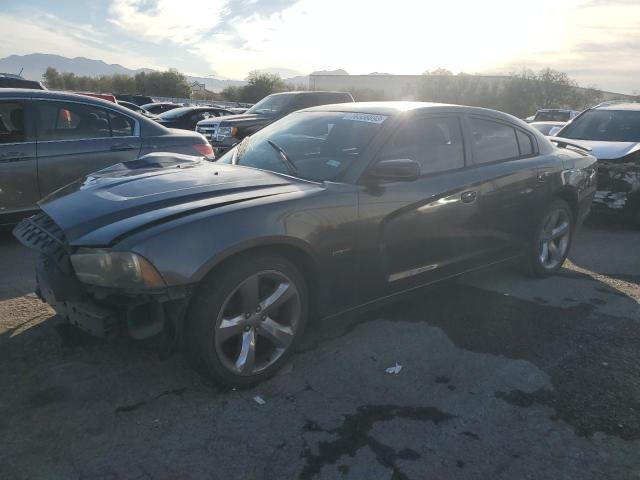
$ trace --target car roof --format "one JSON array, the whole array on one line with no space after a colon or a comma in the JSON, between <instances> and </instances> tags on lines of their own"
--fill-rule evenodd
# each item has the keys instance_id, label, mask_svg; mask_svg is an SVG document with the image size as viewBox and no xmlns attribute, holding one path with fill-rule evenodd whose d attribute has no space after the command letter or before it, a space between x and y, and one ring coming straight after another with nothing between
<instances>
[{"instance_id":1,"label":"car roof","mask_svg":"<svg viewBox=\"0 0 640 480\"><path fill-rule=\"evenodd\" d=\"M336 91L319 91L313 90L315 91L291 91L276 93L270 95L268 96L293 95L299 95L320 94L337 94L346 95L350 93L348 92Z\"/></svg>"},{"instance_id":2,"label":"car roof","mask_svg":"<svg viewBox=\"0 0 640 480\"><path fill-rule=\"evenodd\" d=\"M0 88L0 98L26 97L34 99L39 99L77 101L82 101L86 103L92 103L106 105L112 107L117 104L117 103L93 96L59 91L51 90L20 89L14 88Z\"/></svg>"},{"instance_id":3,"label":"car roof","mask_svg":"<svg viewBox=\"0 0 640 480\"><path fill-rule=\"evenodd\" d=\"M395 116L406 112L415 111L434 112L432 113L445 112L466 113L471 114L488 115L521 125L527 125L523 121L511 115L494 110L484 108L459 105L427 102L393 101L384 101L380 102L355 102L334 104L318 106L309 108L301 111L353 112L378 115Z\"/></svg>"},{"instance_id":4,"label":"car roof","mask_svg":"<svg viewBox=\"0 0 640 480\"><path fill-rule=\"evenodd\" d=\"M640 111L640 103L632 102L623 102L619 103L613 103L594 107L595 109L600 110L619 110L636 111Z\"/></svg>"}]
</instances>

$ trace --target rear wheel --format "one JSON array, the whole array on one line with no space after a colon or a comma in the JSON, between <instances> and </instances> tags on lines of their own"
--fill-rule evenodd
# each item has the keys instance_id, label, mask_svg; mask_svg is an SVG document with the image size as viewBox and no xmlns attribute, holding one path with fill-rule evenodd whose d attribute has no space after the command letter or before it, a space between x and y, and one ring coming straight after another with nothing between
<instances>
[{"instance_id":1,"label":"rear wheel","mask_svg":"<svg viewBox=\"0 0 640 480\"><path fill-rule=\"evenodd\" d=\"M556 199L551 204L542 217L535 231L525 262L525 269L528 274L537 277L548 277L558 272L562 266L568 254L574 231L574 220L572 211L568 203L560 199Z\"/></svg>"},{"instance_id":2,"label":"rear wheel","mask_svg":"<svg viewBox=\"0 0 640 480\"><path fill-rule=\"evenodd\" d=\"M308 309L308 295L305 281L298 269L286 259L279 256L267 254L246 255L230 262L204 280L191 304L188 315L185 335L187 356L194 366L220 384L241 387L251 386L273 375L286 361L292 353L301 336L306 324Z\"/></svg>"}]
</instances>

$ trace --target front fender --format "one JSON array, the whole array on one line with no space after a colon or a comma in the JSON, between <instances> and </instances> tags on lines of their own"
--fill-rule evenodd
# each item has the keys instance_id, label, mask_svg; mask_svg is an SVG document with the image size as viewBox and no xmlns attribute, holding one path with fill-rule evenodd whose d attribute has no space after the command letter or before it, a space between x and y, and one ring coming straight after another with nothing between
<instances>
[{"instance_id":1,"label":"front fender","mask_svg":"<svg viewBox=\"0 0 640 480\"><path fill-rule=\"evenodd\" d=\"M193 280L197 282L201 281L205 276L223 262L232 257L243 253L262 248L280 248L295 249L309 258L314 265L318 265L319 259L319 255L310 244L297 238L284 235L270 235L266 236L253 238L237 243L222 251L217 252L213 255L194 273Z\"/></svg>"}]
</instances>

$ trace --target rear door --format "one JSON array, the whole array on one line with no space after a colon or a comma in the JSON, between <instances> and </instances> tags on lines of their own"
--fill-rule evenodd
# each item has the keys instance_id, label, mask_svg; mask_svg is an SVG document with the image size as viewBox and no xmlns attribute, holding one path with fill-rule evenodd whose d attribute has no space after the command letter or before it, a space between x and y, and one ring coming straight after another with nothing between
<instances>
[{"instance_id":1,"label":"rear door","mask_svg":"<svg viewBox=\"0 0 640 480\"><path fill-rule=\"evenodd\" d=\"M37 179L36 145L34 136L32 118L32 103L24 99L0 100L0 224L13 222L6 214L13 213L25 212L36 208L36 203L40 197Z\"/></svg>"},{"instance_id":2,"label":"rear door","mask_svg":"<svg viewBox=\"0 0 640 480\"><path fill-rule=\"evenodd\" d=\"M41 196L44 196L78 178L116 163L132 160L138 157L141 145L138 124L136 120L119 112L105 107L77 102L49 101L37 102L38 111L37 134L38 178Z\"/></svg>"},{"instance_id":3,"label":"rear door","mask_svg":"<svg viewBox=\"0 0 640 480\"><path fill-rule=\"evenodd\" d=\"M478 219L480 230L477 240L495 261L520 253L523 247L530 239L532 228L547 195L547 187L546 180L557 166L551 158L539 155L535 138L519 126L493 118L473 115L466 118L472 150L473 171L479 184Z\"/></svg>"},{"instance_id":4,"label":"rear door","mask_svg":"<svg viewBox=\"0 0 640 480\"><path fill-rule=\"evenodd\" d=\"M359 210L363 227L360 242L363 261L361 265L360 300L364 302L437 280L465 270L479 263L480 246L474 241L477 231L477 188L473 177L465 167L468 147L462 134L461 123L457 115L436 115L406 120L386 143L375 161L410 158L419 162L422 176L414 181L381 181L368 184L360 191Z\"/></svg>"}]
</instances>

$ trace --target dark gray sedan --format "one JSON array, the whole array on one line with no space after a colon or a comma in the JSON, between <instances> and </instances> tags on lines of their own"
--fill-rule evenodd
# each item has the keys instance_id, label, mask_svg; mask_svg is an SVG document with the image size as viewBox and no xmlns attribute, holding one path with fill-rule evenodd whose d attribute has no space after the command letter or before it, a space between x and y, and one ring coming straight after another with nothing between
<instances>
[{"instance_id":1,"label":"dark gray sedan","mask_svg":"<svg viewBox=\"0 0 640 480\"><path fill-rule=\"evenodd\" d=\"M212 149L201 134L180 130L172 130L119 105L92 97L56 92L19 89L1 89L0 94L0 227L12 224L36 210L39 199L80 177L113 164L129 161L154 150L202 156L212 156Z\"/></svg>"},{"instance_id":2,"label":"dark gray sedan","mask_svg":"<svg viewBox=\"0 0 640 480\"><path fill-rule=\"evenodd\" d=\"M183 349L189 360L219 383L235 386L249 386L272 375L296 348L309 316L327 317L368 307L376 302L474 270L516 260L531 274L542 278L557 273L568 254L575 228L589 211L596 186L596 159L577 147L557 148L536 130L509 115L485 109L438 104L382 102L331 105L295 112L247 138L214 164L179 155L152 154L128 164L112 166L57 192L41 204L43 213L21 222L14 232L23 244L42 253L37 267L38 293L67 321L95 335L144 338L164 332L168 343Z\"/></svg>"}]
</instances>

